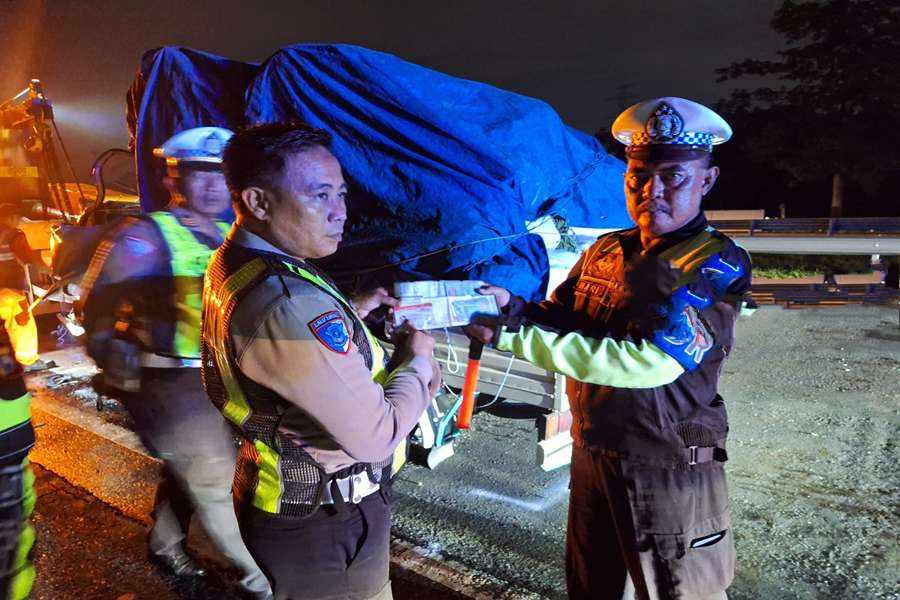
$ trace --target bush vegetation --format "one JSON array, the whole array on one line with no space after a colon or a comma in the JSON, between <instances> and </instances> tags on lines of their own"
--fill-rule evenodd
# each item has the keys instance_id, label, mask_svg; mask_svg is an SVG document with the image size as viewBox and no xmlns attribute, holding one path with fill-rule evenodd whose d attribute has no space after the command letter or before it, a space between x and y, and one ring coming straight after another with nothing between
<instances>
[{"instance_id":1,"label":"bush vegetation","mask_svg":"<svg viewBox=\"0 0 900 600\"><path fill-rule=\"evenodd\" d=\"M768 278L793 278L822 275L868 273L872 272L869 256L821 255L792 255L770 254L752 254L753 276ZM898 257L882 257L883 260L898 261Z\"/></svg>"}]
</instances>

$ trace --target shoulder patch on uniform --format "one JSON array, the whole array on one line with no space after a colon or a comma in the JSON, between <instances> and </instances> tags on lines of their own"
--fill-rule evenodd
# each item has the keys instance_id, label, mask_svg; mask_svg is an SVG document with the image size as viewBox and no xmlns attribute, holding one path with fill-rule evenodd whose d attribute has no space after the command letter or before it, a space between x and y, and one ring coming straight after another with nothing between
<instances>
[{"instance_id":1,"label":"shoulder patch on uniform","mask_svg":"<svg viewBox=\"0 0 900 600\"><path fill-rule=\"evenodd\" d=\"M316 338L331 351L341 354L347 354L350 347L350 337L348 329L340 312L336 310L332 310L320 315L308 323L308 327Z\"/></svg>"},{"instance_id":2,"label":"shoulder patch on uniform","mask_svg":"<svg viewBox=\"0 0 900 600\"><path fill-rule=\"evenodd\" d=\"M154 245L148 241L132 235L127 235L124 237L123 244L128 252L136 255L145 256L156 252L156 249Z\"/></svg>"},{"instance_id":3,"label":"shoulder patch on uniform","mask_svg":"<svg viewBox=\"0 0 900 600\"><path fill-rule=\"evenodd\" d=\"M667 354L679 362L686 371L693 371L698 368L707 352L714 347L715 341L714 336L701 318L697 309L685 303L680 309L675 309L668 317L669 324L664 330L655 332L652 339L655 344Z\"/></svg>"}]
</instances>

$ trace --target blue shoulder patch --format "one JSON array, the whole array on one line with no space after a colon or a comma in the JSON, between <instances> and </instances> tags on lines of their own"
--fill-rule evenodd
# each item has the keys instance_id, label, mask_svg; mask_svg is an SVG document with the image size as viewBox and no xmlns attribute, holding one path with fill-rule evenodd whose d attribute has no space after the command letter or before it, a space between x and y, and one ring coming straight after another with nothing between
<instances>
[{"instance_id":1,"label":"blue shoulder patch","mask_svg":"<svg viewBox=\"0 0 900 600\"><path fill-rule=\"evenodd\" d=\"M155 246L151 243L138 237L129 235L124 238L123 243L128 253L140 256L146 256L156 252Z\"/></svg>"},{"instance_id":2,"label":"blue shoulder patch","mask_svg":"<svg viewBox=\"0 0 900 600\"><path fill-rule=\"evenodd\" d=\"M720 254L715 254L708 258L699 268L700 273L711 283L715 291L716 298L719 299L726 294L728 288L745 274L745 269L738 256L735 256L732 262L726 261L724 257Z\"/></svg>"},{"instance_id":3,"label":"blue shoulder patch","mask_svg":"<svg viewBox=\"0 0 900 600\"><path fill-rule=\"evenodd\" d=\"M315 337L325 346L332 351L341 354L347 354L350 347L350 337L349 332L342 316L339 311L333 310L320 315L308 323L308 326Z\"/></svg>"},{"instance_id":4,"label":"blue shoulder patch","mask_svg":"<svg viewBox=\"0 0 900 600\"><path fill-rule=\"evenodd\" d=\"M668 323L665 329L654 333L652 340L658 347L678 361L685 370L690 372L698 368L707 352L714 347L715 341L713 336L701 319L697 308L685 303L672 309L668 316Z\"/></svg>"}]
</instances>

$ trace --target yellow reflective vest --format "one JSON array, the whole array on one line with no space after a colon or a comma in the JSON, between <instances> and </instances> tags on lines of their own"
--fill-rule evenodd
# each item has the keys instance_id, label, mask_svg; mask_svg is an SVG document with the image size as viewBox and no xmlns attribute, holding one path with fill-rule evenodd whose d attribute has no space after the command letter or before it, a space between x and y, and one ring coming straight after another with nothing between
<instances>
[{"instance_id":1,"label":"yellow reflective vest","mask_svg":"<svg viewBox=\"0 0 900 600\"><path fill-rule=\"evenodd\" d=\"M384 364L384 350L353 309L349 302L331 283L314 271L298 263L260 254L225 242L213 259L204 285L203 316L202 367L204 382L210 398L228 420L240 429L247 441L238 459L236 485L252 493L252 505L268 513L302 516L295 511L314 511L321 497L315 491L326 484L328 476L313 458L277 431L278 406L271 396L272 392L262 388L242 375L232 358L229 346L231 316L240 298L265 278L275 273L301 278L333 298L346 308L356 328L363 336L354 336L356 342L367 346L368 366L376 384L385 381L387 374ZM406 460L406 444L401 444L390 459L381 464L361 464L370 475L378 480L382 472L396 473ZM284 502L285 489L292 486L310 490L292 494L306 497L305 504Z\"/></svg>"},{"instance_id":2,"label":"yellow reflective vest","mask_svg":"<svg viewBox=\"0 0 900 600\"><path fill-rule=\"evenodd\" d=\"M168 247L170 255L170 262L174 285L174 305L176 309L176 322L173 346L173 353L182 358L200 358L200 327L203 278L208 264L214 250L199 242L190 229L181 224L175 215L166 211L158 211L149 215L159 229ZM218 221L215 223L223 235L227 234L230 227L226 222Z\"/></svg>"}]
</instances>

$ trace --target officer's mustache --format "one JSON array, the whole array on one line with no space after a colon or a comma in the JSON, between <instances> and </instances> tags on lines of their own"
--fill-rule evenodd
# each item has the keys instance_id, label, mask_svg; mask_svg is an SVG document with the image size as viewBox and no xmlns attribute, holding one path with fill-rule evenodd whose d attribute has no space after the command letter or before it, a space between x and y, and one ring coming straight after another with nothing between
<instances>
[{"instance_id":1,"label":"officer's mustache","mask_svg":"<svg viewBox=\"0 0 900 600\"><path fill-rule=\"evenodd\" d=\"M645 201L643 208L648 212L661 212L667 214L671 214L671 210L669 206L665 203L651 200L652 201Z\"/></svg>"}]
</instances>

